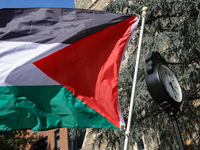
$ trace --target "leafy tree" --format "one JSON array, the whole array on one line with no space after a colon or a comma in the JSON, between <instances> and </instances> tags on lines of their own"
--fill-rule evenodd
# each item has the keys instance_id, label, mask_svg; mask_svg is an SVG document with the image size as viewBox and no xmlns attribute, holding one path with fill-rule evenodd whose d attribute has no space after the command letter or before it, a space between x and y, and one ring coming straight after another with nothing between
<instances>
[{"instance_id":1,"label":"leafy tree","mask_svg":"<svg viewBox=\"0 0 200 150\"><path fill-rule=\"evenodd\" d=\"M193 136L195 135L199 135L199 122L200 118L199 115L200 107L193 104L200 98L200 69L199 65L200 59L200 27L200 1L196 0L192 1L180 0L164 0L160 1L156 0L136 0L132 1L122 0L118 0L105 8L106 11L127 13L134 14L140 14L143 6L147 6L149 10L147 16L143 40L141 57L140 68L138 73L137 90L135 98L130 144L141 139L143 135L148 146L153 141L158 143L160 149L178 149L178 147L172 123L169 121L169 117L158 107L148 93L145 81L145 69L146 65L144 60L150 51L159 51L165 58L168 62L171 69L175 74L181 84L183 95L183 101L178 114L178 119L179 125L184 141L190 138L192 142L196 142ZM131 90L136 56L139 33L138 31L128 47L128 52L132 54L127 59L126 65L121 67L120 73L119 86L121 90L120 95L119 93L122 108L126 121L128 116L128 106L130 102ZM140 30L140 24L137 29ZM194 144L192 145L197 147L199 146Z\"/></svg>"},{"instance_id":2,"label":"leafy tree","mask_svg":"<svg viewBox=\"0 0 200 150\"><path fill-rule=\"evenodd\" d=\"M141 14L141 10L144 6L148 7L148 13L145 24L145 29L143 39L140 65L138 74L136 94L135 97L130 138L128 143L131 145L141 140L143 136L149 149L178 150L178 145L173 126L167 114L163 113L162 111L150 96L145 83L145 71L146 67L145 60L148 53L152 51L159 51L168 63L170 68L178 79L182 88L183 100L178 113L178 123L185 145L187 140L190 139L192 148L193 149L200 147L198 141L200 133L199 134L200 122L200 106L197 105L200 98L200 38L200 0L194 0L190 1L186 0L116 0L112 3L103 9L105 11L134 14ZM127 49L127 56L126 61L122 63L120 70L119 83L119 98L125 121L127 122L131 94L134 69L137 51L137 46L139 38L140 22ZM104 141L107 141L109 147L123 149L124 141L124 132L106 129L95 129L92 131L98 133L94 144L97 145ZM152 141L158 144L156 148L149 145Z\"/></svg>"},{"instance_id":3,"label":"leafy tree","mask_svg":"<svg viewBox=\"0 0 200 150\"><path fill-rule=\"evenodd\" d=\"M34 139L32 135L28 134L30 133L26 131L28 130L20 130L16 131L0 131L0 145L1 149L6 150L15 150L19 149L20 150L24 148L29 144L33 143L33 139Z\"/></svg>"}]
</instances>

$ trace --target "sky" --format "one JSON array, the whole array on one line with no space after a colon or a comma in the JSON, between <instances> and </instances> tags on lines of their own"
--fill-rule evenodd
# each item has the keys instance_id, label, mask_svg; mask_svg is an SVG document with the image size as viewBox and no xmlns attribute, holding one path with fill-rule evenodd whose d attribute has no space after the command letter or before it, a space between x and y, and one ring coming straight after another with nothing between
<instances>
[{"instance_id":1,"label":"sky","mask_svg":"<svg viewBox=\"0 0 200 150\"><path fill-rule=\"evenodd\" d=\"M74 2L74 0L0 0L0 8L19 8L36 7L60 7L69 8L73 8L75 7Z\"/></svg>"}]
</instances>

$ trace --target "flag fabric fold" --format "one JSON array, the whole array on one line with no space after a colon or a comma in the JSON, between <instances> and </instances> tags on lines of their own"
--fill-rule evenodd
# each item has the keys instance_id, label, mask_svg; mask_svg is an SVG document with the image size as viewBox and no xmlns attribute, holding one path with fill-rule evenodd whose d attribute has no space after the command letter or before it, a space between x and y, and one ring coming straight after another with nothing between
<instances>
[{"instance_id":1,"label":"flag fabric fold","mask_svg":"<svg viewBox=\"0 0 200 150\"><path fill-rule=\"evenodd\" d=\"M118 100L118 76L120 64L123 55L130 38L136 27L139 20L137 15L110 13L101 11L61 8L25 8L21 9L0 9L0 16L1 19L0 24L0 130L4 131L8 130L27 129L37 130L36 131L62 127L73 128L113 128L118 129L122 127L124 123Z\"/></svg>"}]
</instances>

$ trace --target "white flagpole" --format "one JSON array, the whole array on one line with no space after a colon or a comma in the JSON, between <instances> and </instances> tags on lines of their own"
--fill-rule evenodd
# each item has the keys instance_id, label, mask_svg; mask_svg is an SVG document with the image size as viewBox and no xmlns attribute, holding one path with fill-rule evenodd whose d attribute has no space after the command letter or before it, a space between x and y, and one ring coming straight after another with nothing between
<instances>
[{"instance_id":1,"label":"white flagpole","mask_svg":"<svg viewBox=\"0 0 200 150\"><path fill-rule=\"evenodd\" d=\"M134 76L133 83L131 98L129 113L128 121L127 126L125 141L124 146L124 150L127 150L128 148L128 144L130 132L130 130L132 115L133 108L135 93L136 85L138 70L140 58L141 49L143 34L144 26L146 15L147 7L143 7L142 10L142 23L140 33L138 48L137 56L136 61Z\"/></svg>"}]
</instances>

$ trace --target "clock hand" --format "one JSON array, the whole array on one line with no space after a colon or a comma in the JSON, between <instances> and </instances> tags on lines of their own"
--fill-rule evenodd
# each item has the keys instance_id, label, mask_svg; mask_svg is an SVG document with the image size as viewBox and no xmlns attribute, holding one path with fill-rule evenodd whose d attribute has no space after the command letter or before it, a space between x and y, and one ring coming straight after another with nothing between
<instances>
[{"instance_id":1,"label":"clock hand","mask_svg":"<svg viewBox=\"0 0 200 150\"><path fill-rule=\"evenodd\" d=\"M174 91L174 93L175 91L177 95L178 93L176 89L179 89L177 87L172 85L172 82L174 82L174 78L171 82L171 86Z\"/></svg>"},{"instance_id":2,"label":"clock hand","mask_svg":"<svg viewBox=\"0 0 200 150\"><path fill-rule=\"evenodd\" d=\"M172 89L173 93L173 94L176 100L176 93L177 93L172 84L172 82L169 82L170 85Z\"/></svg>"}]
</instances>

